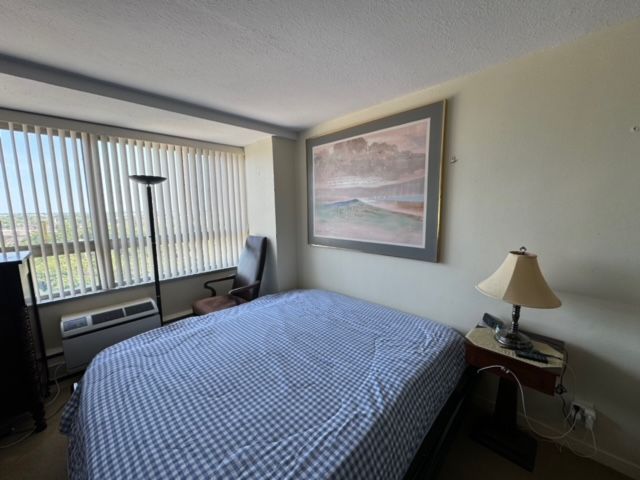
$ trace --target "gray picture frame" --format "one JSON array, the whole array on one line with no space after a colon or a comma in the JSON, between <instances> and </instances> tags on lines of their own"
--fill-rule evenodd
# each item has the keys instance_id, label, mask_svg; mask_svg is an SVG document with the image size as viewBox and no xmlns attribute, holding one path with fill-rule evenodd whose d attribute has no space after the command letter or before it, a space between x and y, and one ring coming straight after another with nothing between
<instances>
[{"instance_id":1,"label":"gray picture frame","mask_svg":"<svg viewBox=\"0 0 640 480\"><path fill-rule=\"evenodd\" d=\"M340 131L306 140L307 176L308 243L313 246L320 246L356 250L361 252L405 258L430 262L439 262L438 252L441 209L441 193L446 99L419 108L386 117ZM407 246L329 237L318 235L314 232L316 214L315 207L315 195L313 149L319 146L407 124L429 118L428 140L426 163L426 170L424 216L424 244L419 246Z\"/></svg>"}]
</instances>

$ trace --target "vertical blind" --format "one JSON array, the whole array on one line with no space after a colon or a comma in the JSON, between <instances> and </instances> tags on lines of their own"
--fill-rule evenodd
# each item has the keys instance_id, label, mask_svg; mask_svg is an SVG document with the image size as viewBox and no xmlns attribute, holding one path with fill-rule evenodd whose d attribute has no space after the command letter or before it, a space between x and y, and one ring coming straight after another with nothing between
<instances>
[{"instance_id":1,"label":"vertical blind","mask_svg":"<svg viewBox=\"0 0 640 480\"><path fill-rule=\"evenodd\" d=\"M167 178L166 182L152 188L161 280L235 266L248 230L246 204L244 157L241 153L217 150L213 147L181 145L74 130L8 122L0 125L0 245L1 251L31 250L37 300L46 301L153 281L153 272L145 187L129 180L131 174L159 175Z\"/></svg>"}]
</instances>

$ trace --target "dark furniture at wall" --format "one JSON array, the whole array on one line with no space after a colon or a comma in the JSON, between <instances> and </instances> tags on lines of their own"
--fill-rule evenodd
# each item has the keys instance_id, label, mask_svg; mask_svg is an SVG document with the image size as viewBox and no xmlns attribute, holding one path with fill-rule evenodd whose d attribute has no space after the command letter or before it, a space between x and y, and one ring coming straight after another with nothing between
<instances>
[{"instance_id":1,"label":"dark furniture at wall","mask_svg":"<svg viewBox=\"0 0 640 480\"><path fill-rule=\"evenodd\" d=\"M537 441L533 436L518 428L517 421L518 385L511 374L498 368L490 368L485 372L500 376L493 414L479 423L471 434L475 440L529 471L534 470L537 448ZM555 394L557 381L561 375L565 349L564 342L544 336L531 333L526 333L533 342L536 349L548 351L544 346L552 347L561 359L549 358L549 364L539 363L517 357L513 351L485 343L469 341L470 335L467 335L466 350L466 359L468 364L477 368L499 365L512 372L517 376L522 385L552 396ZM492 330L485 327L481 327L493 339Z\"/></svg>"},{"instance_id":2,"label":"dark furniture at wall","mask_svg":"<svg viewBox=\"0 0 640 480\"><path fill-rule=\"evenodd\" d=\"M37 307L35 301L32 277L28 259L30 252L0 254L0 382L2 386L2 393L0 397L0 416L3 423L11 417L28 411L34 418L36 432L46 428L44 404L43 400L47 393L48 380L44 348Z\"/></svg>"},{"instance_id":3,"label":"dark furniture at wall","mask_svg":"<svg viewBox=\"0 0 640 480\"><path fill-rule=\"evenodd\" d=\"M204 288L211 290L211 296L195 301L192 306L194 315L203 315L242 304L252 300L258 297L266 258L267 238L259 236L249 236L246 240L244 248L240 258L236 273L212 280L205 283ZM232 289L225 295L218 295L212 284L219 281L233 280Z\"/></svg>"}]
</instances>

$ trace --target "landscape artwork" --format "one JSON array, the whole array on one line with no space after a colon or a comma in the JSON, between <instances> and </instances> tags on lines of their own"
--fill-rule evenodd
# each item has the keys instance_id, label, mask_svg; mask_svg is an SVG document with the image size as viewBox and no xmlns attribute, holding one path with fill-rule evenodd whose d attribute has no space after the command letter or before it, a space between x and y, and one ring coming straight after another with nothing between
<instances>
[{"instance_id":1,"label":"landscape artwork","mask_svg":"<svg viewBox=\"0 0 640 480\"><path fill-rule=\"evenodd\" d=\"M309 243L313 245L352 249L370 253L402 257L437 262L440 213L440 189L445 101L436 103L376 120L366 124L307 140L307 175Z\"/></svg>"},{"instance_id":2,"label":"landscape artwork","mask_svg":"<svg viewBox=\"0 0 640 480\"><path fill-rule=\"evenodd\" d=\"M426 184L429 132L429 119L422 120L319 146L313 148L314 195L314 232L316 236L340 239L417 247L424 246L425 226Z\"/></svg>"}]
</instances>

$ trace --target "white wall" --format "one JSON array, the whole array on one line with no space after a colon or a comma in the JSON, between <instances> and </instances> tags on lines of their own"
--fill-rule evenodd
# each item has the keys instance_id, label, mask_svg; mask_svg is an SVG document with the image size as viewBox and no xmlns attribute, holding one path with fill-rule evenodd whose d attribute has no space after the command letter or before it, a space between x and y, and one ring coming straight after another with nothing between
<instances>
[{"instance_id":1,"label":"white wall","mask_svg":"<svg viewBox=\"0 0 640 480\"><path fill-rule=\"evenodd\" d=\"M267 138L245 147L247 206L250 235L266 236L268 240L267 258L261 288L261 295L278 291L278 283L276 265L277 247L275 207L273 151L273 143L272 138Z\"/></svg>"},{"instance_id":2,"label":"white wall","mask_svg":"<svg viewBox=\"0 0 640 480\"><path fill-rule=\"evenodd\" d=\"M640 295L640 135L629 130L640 123L640 20L583 39L574 44L542 52L318 125L300 136L297 161L298 211L298 273L300 286L325 288L388 305L445 323L465 333L488 311L508 319L511 307L478 294L473 286L495 270L509 250L525 245L540 256L540 265L549 283L564 302L559 310L522 309L522 327L566 340L578 382L566 381L579 397L594 403L598 413L596 432L602 453L597 458L640 479ZM445 158L458 157L458 163L444 163L441 262L436 264L307 245L305 140L442 99L448 99ZM559 400L527 391L532 416L561 429ZM491 399L493 394L485 384L480 394Z\"/></svg>"},{"instance_id":3,"label":"white wall","mask_svg":"<svg viewBox=\"0 0 640 480\"><path fill-rule=\"evenodd\" d=\"M296 221L294 204L295 196L294 166L296 157L296 143L290 140L276 137L271 137L245 147L247 197L250 234L267 236L269 243L261 294L294 288L297 283L296 248L295 235Z\"/></svg>"}]
</instances>

